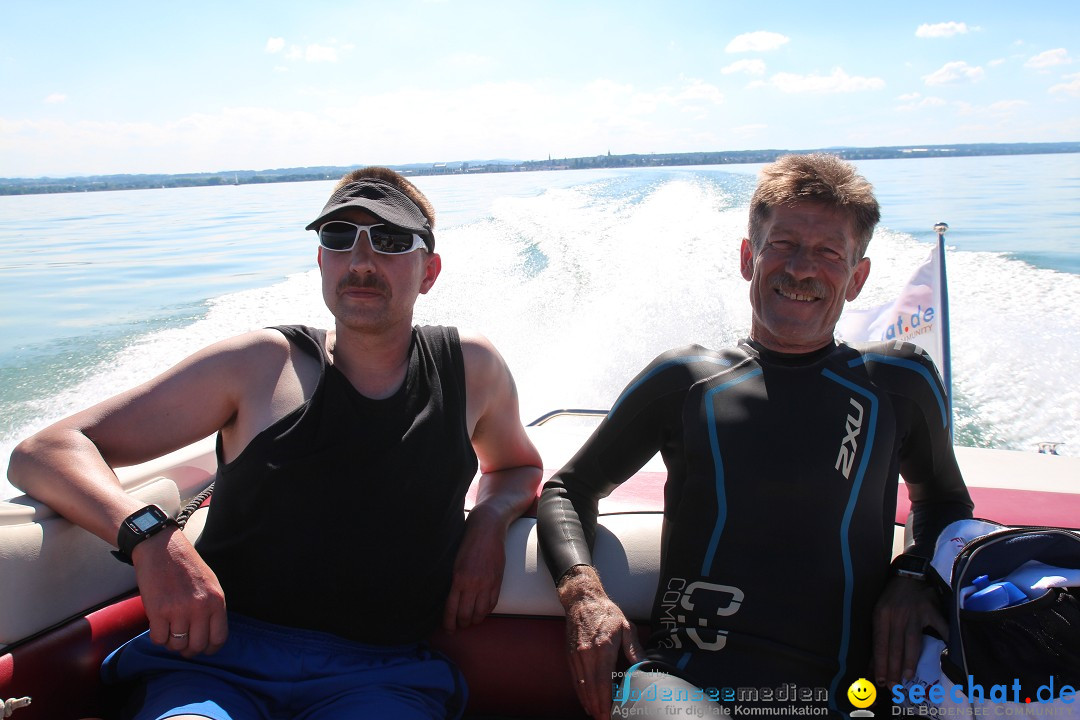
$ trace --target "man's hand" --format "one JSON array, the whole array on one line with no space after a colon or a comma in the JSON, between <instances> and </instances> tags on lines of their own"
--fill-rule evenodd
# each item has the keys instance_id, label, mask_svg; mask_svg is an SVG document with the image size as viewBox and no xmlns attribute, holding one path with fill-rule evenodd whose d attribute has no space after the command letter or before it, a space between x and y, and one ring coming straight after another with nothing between
<instances>
[{"instance_id":1,"label":"man's hand","mask_svg":"<svg viewBox=\"0 0 1080 720\"><path fill-rule=\"evenodd\" d=\"M567 648L572 679L582 706L594 720L604 720L610 716L612 699L612 678L620 649L632 664L645 660L635 629L622 612L607 596L594 569L583 565L572 568L562 580L558 588L559 596L566 611Z\"/></svg>"},{"instance_id":2,"label":"man's hand","mask_svg":"<svg viewBox=\"0 0 1080 720\"><path fill-rule=\"evenodd\" d=\"M488 510L487 506L477 505L469 514L462 542L455 557L452 585L445 605L443 625L447 633L481 622L496 606L500 592L505 562L506 523L496 513Z\"/></svg>"},{"instance_id":3,"label":"man's hand","mask_svg":"<svg viewBox=\"0 0 1080 720\"><path fill-rule=\"evenodd\" d=\"M943 637L948 637L947 625L941 613L937 594L931 586L920 580L902 577L895 577L890 580L875 607L873 619L873 672L878 685L892 685L913 678L922 648L924 627L932 627Z\"/></svg>"},{"instance_id":4,"label":"man's hand","mask_svg":"<svg viewBox=\"0 0 1080 720\"><path fill-rule=\"evenodd\" d=\"M169 528L136 545L132 553L137 581L150 624L149 638L154 642L187 657L202 653L213 654L225 643L228 633L224 594L216 576L200 557L190 542L178 528Z\"/></svg>"}]
</instances>

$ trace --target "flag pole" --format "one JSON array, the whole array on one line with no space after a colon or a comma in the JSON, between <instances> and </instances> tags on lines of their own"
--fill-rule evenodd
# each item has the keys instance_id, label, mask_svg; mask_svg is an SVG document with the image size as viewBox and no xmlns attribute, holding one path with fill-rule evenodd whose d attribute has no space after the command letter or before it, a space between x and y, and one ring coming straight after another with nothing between
<instances>
[{"instance_id":1,"label":"flag pole","mask_svg":"<svg viewBox=\"0 0 1080 720\"><path fill-rule=\"evenodd\" d=\"M934 229L937 233L937 249L939 265L940 281L942 360L942 378L945 389L949 412L949 418L950 438L953 432L951 373L951 352L950 335L948 290L946 272L945 245L944 237L949 228L948 224L944 222L935 223Z\"/></svg>"}]
</instances>

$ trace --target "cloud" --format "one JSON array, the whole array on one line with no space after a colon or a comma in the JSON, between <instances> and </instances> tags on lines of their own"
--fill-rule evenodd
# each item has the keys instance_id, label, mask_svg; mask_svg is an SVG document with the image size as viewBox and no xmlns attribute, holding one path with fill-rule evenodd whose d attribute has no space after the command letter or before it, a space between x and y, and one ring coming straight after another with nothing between
<instances>
[{"instance_id":1,"label":"cloud","mask_svg":"<svg viewBox=\"0 0 1080 720\"><path fill-rule=\"evenodd\" d=\"M446 58L445 62L451 66L464 69L474 69L493 65L493 58L488 56L475 53L463 52L453 54Z\"/></svg>"},{"instance_id":2,"label":"cloud","mask_svg":"<svg viewBox=\"0 0 1080 720\"><path fill-rule=\"evenodd\" d=\"M945 38L952 37L959 34L966 34L969 30L968 26L962 22L943 22L945 23L927 24L923 24L918 27L915 33L916 36L922 38Z\"/></svg>"},{"instance_id":3,"label":"cloud","mask_svg":"<svg viewBox=\"0 0 1080 720\"><path fill-rule=\"evenodd\" d=\"M1024 64L1025 67L1035 69L1044 69L1056 66L1070 64L1071 60L1065 47L1056 49L1045 51L1028 59Z\"/></svg>"},{"instance_id":4,"label":"cloud","mask_svg":"<svg viewBox=\"0 0 1080 720\"><path fill-rule=\"evenodd\" d=\"M700 80L692 79L687 86L673 96L674 101L680 103L685 102L706 101L717 105L723 102L724 96L716 86L704 82Z\"/></svg>"},{"instance_id":5,"label":"cloud","mask_svg":"<svg viewBox=\"0 0 1080 720\"><path fill-rule=\"evenodd\" d=\"M766 70L766 66L763 60L757 59L743 59L735 62L721 69L722 74L745 73L751 75L763 75Z\"/></svg>"},{"instance_id":6,"label":"cloud","mask_svg":"<svg viewBox=\"0 0 1080 720\"><path fill-rule=\"evenodd\" d=\"M903 103L897 106L896 110L905 112L909 111L922 110L930 108L939 107L947 104L944 99L932 96L923 96L917 92L903 94L897 98Z\"/></svg>"},{"instance_id":7,"label":"cloud","mask_svg":"<svg viewBox=\"0 0 1080 720\"><path fill-rule=\"evenodd\" d=\"M992 111L1002 113L1009 112L1029 105L1028 101L1020 100L1003 100L992 103L988 108Z\"/></svg>"},{"instance_id":8,"label":"cloud","mask_svg":"<svg viewBox=\"0 0 1080 720\"><path fill-rule=\"evenodd\" d=\"M965 61L955 61L947 63L936 71L923 77L925 84L933 86L940 85L957 84L967 82L975 82L981 80L984 76L984 71L981 67L968 65Z\"/></svg>"},{"instance_id":9,"label":"cloud","mask_svg":"<svg viewBox=\"0 0 1080 720\"><path fill-rule=\"evenodd\" d=\"M731 134L740 136L743 138L751 138L758 135L762 130L766 130L769 126L767 124L757 123L734 127L729 130Z\"/></svg>"},{"instance_id":10,"label":"cloud","mask_svg":"<svg viewBox=\"0 0 1080 720\"><path fill-rule=\"evenodd\" d=\"M338 58L338 50L332 47L316 44L310 44L306 49L304 59L308 62L337 62Z\"/></svg>"},{"instance_id":11,"label":"cloud","mask_svg":"<svg viewBox=\"0 0 1080 720\"><path fill-rule=\"evenodd\" d=\"M984 114L985 109L964 101L957 101L952 104L958 115L965 116L980 114L979 115Z\"/></svg>"},{"instance_id":12,"label":"cloud","mask_svg":"<svg viewBox=\"0 0 1080 720\"><path fill-rule=\"evenodd\" d=\"M336 43L326 44L313 43L306 46L290 45L283 55L286 60L295 61L302 60L309 63L328 62L338 62L341 53L351 51L355 46L351 44L340 45ZM271 53L280 53L285 47L285 42L283 38L270 38L267 43L266 52Z\"/></svg>"},{"instance_id":13,"label":"cloud","mask_svg":"<svg viewBox=\"0 0 1080 720\"><path fill-rule=\"evenodd\" d=\"M986 119L992 114L996 116L996 121L1007 120L1014 116L1016 111L1029 106L1029 102L1022 100L1002 100L985 105L978 105L963 101L956 101L951 103L958 116L968 116Z\"/></svg>"},{"instance_id":14,"label":"cloud","mask_svg":"<svg viewBox=\"0 0 1080 720\"><path fill-rule=\"evenodd\" d=\"M988 61L987 65L991 67L996 67L1001 65L1006 62L1006 58L999 58Z\"/></svg>"},{"instance_id":15,"label":"cloud","mask_svg":"<svg viewBox=\"0 0 1080 720\"><path fill-rule=\"evenodd\" d=\"M781 34L767 31L757 31L740 35L731 40L725 49L727 53L748 52L762 52L774 50L789 42L789 38Z\"/></svg>"},{"instance_id":16,"label":"cloud","mask_svg":"<svg viewBox=\"0 0 1080 720\"><path fill-rule=\"evenodd\" d=\"M882 89L886 85L883 79L875 77L868 77L850 76L840 68L836 68L829 76L811 75L801 75L789 73L779 73L772 76L769 83L784 93L848 93Z\"/></svg>"},{"instance_id":17,"label":"cloud","mask_svg":"<svg viewBox=\"0 0 1080 720\"><path fill-rule=\"evenodd\" d=\"M46 104L60 104L66 102L67 98L67 95L62 93L51 93L43 99Z\"/></svg>"},{"instance_id":18,"label":"cloud","mask_svg":"<svg viewBox=\"0 0 1080 720\"><path fill-rule=\"evenodd\" d=\"M176 117L164 122L104 122L84 119L67 120L8 121L0 114L0 156L5 157L5 175L26 176L122 172L193 172L243 168L297 167L319 165L378 164L498 157L514 158L569 157L593 155L606 150L684 152L724 146L724 124L716 109L725 97L716 86L700 79L682 78L662 87L647 87L601 79L568 86L554 81L478 83L469 87L395 88L381 93L342 89L314 100L302 111L287 111L269 106L237 107ZM371 107L439 107L440 113L371 113Z\"/></svg>"},{"instance_id":19,"label":"cloud","mask_svg":"<svg viewBox=\"0 0 1080 720\"><path fill-rule=\"evenodd\" d=\"M1051 94L1063 94L1075 97L1080 97L1080 73L1063 76L1066 82L1055 85L1050 88L1048 92Z\"/></svg>"}]
</instances>

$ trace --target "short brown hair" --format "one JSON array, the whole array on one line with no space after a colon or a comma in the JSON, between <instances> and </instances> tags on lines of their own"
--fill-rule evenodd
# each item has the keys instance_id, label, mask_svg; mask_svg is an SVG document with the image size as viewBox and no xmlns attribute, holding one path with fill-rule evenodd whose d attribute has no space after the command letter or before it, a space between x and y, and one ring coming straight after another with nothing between
<instances>
[{"instance_id":1,"label":"short brown hair","mask_svg":"<svg viewBox=\"0 0 1080 720\"><path fill-rule=\"evenodd\" d=\"M748 231L754 250L759 250L764 239L760 236L762 227L770 218L774 208L802 201L818 203L846 214L852 221L858 246L855 262L863 257L876 225L880 219L880 208L870 183L856 172L854 165L826 152L801 155L785 155L761 169L758 185L751 199Z\"/></svg>"},{"instance_id":2,"label":"short brown hair","mask_svg":"<svg viewBox=\"0 0 1080 720\"><path fill-rule=\"evenodd\" d=\"M427 219L432 231L435 226L435 212L433 206L423 193L412 183L399 173L386 167L376 166L369 166L350 171L336 185L332 194L349 183L365 179L375 179L384 181L392 185L409 198L420 210Z\"/></svg>"}]
</instances>

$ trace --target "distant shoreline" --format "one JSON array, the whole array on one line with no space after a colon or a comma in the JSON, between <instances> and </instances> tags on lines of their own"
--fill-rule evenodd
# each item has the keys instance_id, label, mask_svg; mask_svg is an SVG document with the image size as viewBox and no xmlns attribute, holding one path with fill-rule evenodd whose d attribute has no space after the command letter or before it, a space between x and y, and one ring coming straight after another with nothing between
<instances>
[{"instance_id":1,"label":"distant shoreline","mask_svg":"<svg viewBox=\"0 0 1080 720\"><path fill-rule=\"evenodd\" d=\"M1057 142L1053 143L991 143L853 148L841 147L800 150L771 149L742 151L606 155L556 159L521 161L509 160L420 163L388 166L406 175L419 176L480 173L701 165L747 164L770 162L785 153L828 152L849 160L1054 154L1080 153L1080 142ZM364 166L359 164L347 166L325 166L254 171L244 170L181 174L124 174L52 178L0 178L0 195L17 195L252 184L336 180L350 170Z\"/></svg>"}]
</instances>

